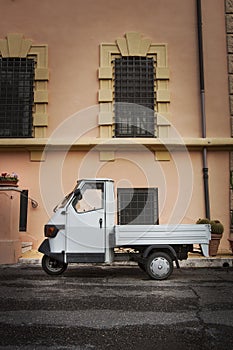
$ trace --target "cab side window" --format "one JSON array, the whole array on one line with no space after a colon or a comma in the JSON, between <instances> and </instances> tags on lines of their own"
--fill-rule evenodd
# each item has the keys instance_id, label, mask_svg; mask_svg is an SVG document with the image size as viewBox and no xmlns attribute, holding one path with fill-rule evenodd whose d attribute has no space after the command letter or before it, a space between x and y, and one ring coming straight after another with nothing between
<instances>
[{"instance_id":1,"label":"cab side window","mask_svg":"<svg viewBox=\"0 0 233 350\"><path fill-rule=\"evenodd\" d=\"M98 183L92 182L94 183L86 183L81 190L82 199L75 198L73 202L73 206L75 210L79 213L90 212L88 211L97 210L103 208L103 199L104 187L104 183Z\"/></svg>"}]
</instances>

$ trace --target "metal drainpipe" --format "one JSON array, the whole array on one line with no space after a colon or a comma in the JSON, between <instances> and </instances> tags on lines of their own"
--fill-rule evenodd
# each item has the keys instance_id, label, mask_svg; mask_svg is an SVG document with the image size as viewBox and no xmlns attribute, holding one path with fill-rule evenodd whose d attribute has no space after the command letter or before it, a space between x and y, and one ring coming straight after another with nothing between
<instances>
[{"instance_id":1,"label":"metal drainpipe","mask_svg":"<svg viewBox=\"0 0 233 350\"><path fill-rule=\"evenodd\" d=\"M198 41L199 66L200 86L200 95L201 109L202 131L202 138L206 138L206 125L205 102L205 97L204 74L204 68L203 49L202 26L202 19L201 0L196 0L197 14ZM203 149L203 181L204 185L205 207L205 212L206 218L210 219L210 212L209 189L208 174L207 153L207 149L205 146Z\"/></svg>"}]
</instances>

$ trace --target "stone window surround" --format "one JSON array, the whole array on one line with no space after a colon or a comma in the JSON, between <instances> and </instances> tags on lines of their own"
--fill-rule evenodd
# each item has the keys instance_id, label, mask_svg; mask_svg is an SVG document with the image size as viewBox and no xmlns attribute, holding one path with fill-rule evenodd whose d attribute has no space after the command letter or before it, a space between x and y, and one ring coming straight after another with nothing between
<instances>
[{"instance_id":1,"label":"stone window surround","mask_svg":"<svg viewBox=\"0 0 233 350\"><path fill-rule=\"evenodd\" d=\"M99 127L100 138L106 139L114 137L114 127L113 104L114 97L113 92L113 73L112 60L115 58L125 56L132 56L153 57L156 63L155 85L156 99L155 113L156 123L155 137L168 138L169 136L169 130L170 124L168 120L168 111L170 100L170 94L168 89L169 73L167 54L167 44L153 44L151 40L143 37L139 32L127 32L123 38L117 38L115 42L110 44L102 43L100 46L100 66L98 72L99 84L100 88L98 93L99 111L98 121ZM107 152L100 152L100 161L114 161L115 157L115 153L111 150ZM170 156L165 152L160 152L159 157L157 157L157 151L155 155L155 160L170 160Z\"/></svg>"},{"instance_id":2,"label":"stone window surround","mask_svg":"<svg viewBox=\"0 0 233 350\"><path fill-rule=\"evenodd\" d=\"M44 44L40 45L36 44L33 44L32 40L28 39L24 39L23 34L15 34L11 33L6 36L6 39L0 39L0 56L3 58L9 58L13 57L22 58L30 58L34 59L36 66L35 70L34 87L34 95L33 118L33 138L46 138L46 131L48 124L47 103L48 105L48 81L49 77L48 66L48 46Z\"/></svg>"},{"instance_id":3,"label":"stone window surround","mask_svg":"<svg viewBox=\"0 0 233 350\"><path fill-rule=\"evenodd\" d=\"M168 113L168 109L170 101L170 96L168 88L169 74L167 59L167 44L153 44L150 39L144 38L140 33L134 32L125 33L125 37L116 39L116 43L109 44L103 43L100 47L100 65L98 75L100 87L98 97L100 108L99 116L98 120L100 132L100 138L112 138L114 133L113 126L114 122L113 121L113 75L112 60L117 57L126 56L134 56L153 57L156 62L156 74L155 81L156 103L157 110L154 117L157 119L157 137L168 137L170 123L167 121Z\"/></svg>"}]
</instances>

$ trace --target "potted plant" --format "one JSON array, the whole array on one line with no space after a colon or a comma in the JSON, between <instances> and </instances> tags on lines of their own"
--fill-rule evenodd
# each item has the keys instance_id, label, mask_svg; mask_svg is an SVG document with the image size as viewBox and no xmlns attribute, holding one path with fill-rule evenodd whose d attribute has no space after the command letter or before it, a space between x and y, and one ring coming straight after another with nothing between
<instances>
[{"instance_id":1,"label":"potted plant","mask_svg":"<svg viewBox=\"0 0 233 350\"><path fill-rule=\"evenodd\" d=\"M15 173L10 174L5 172L3 173L1 173L0 180L0 186L3 187L15 187L19 186L17 184L19 180L18 175Z\"/></svg>"},{"instance_id":2,"label":"potted plant","mask_svg":"<svg viewBox=\"0 0 233 350\"><path fill-rule=\"evenodd\" d=\"M209 247L209 254L212 256L216 256L220 242L224 229L224 228L220 221L218 220L212 220L211 222L210 220L211 230L211 239Z\"/></svg>"},{"instance_id":3,"label":"potted plant","mask_svg":"<svg viewBox=\"0 0 233 350\"><path fill-rule=\"evenodd\" d=\"M211 239L209 245L209 255L212 256L216 256L222 235L224 231L224 227L220 221L218 220L200 219L197 222L197 224L210 224L211 226Z\"/></svg>"}]
</instances>

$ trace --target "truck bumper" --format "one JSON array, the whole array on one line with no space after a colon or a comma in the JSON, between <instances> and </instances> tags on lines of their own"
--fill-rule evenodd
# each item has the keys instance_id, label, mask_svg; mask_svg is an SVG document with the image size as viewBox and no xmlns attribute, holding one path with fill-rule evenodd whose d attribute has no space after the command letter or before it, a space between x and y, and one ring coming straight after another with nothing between
<instances>
[{"instance_id":1,"label":"truck bumper","mask_svg":"<svg viewBox=\"0 0 233 350\"><path fill-rule=\"evenodd\" d=\"M38 251L48 256L49 256L51 251L50 250L49 240L47 239L45 239L41 244L38 249Z\"/></svg>"},{"instance_id":2,"label":"truck bumper","mask_svg":"<svg viewBox=\"0 0 233 350\"><path fill-rule=\"evenodd\" d=\"M63 252L57 253L51 252L49 241L49 239L45 239L41 244L38 249L39 252L43 253L43 254L53 258L58 261L62 262L63 264L64 260L64 254Z\"/></svg>"}]
</instances>

